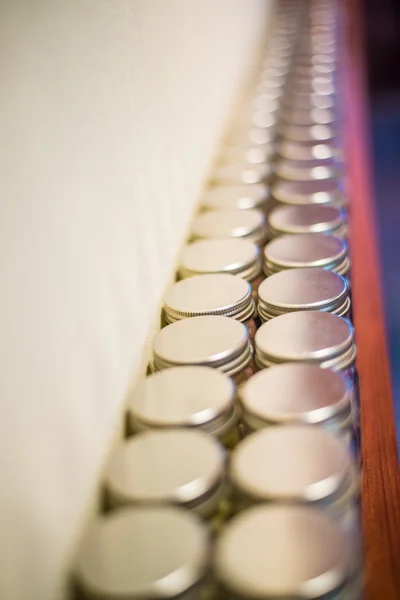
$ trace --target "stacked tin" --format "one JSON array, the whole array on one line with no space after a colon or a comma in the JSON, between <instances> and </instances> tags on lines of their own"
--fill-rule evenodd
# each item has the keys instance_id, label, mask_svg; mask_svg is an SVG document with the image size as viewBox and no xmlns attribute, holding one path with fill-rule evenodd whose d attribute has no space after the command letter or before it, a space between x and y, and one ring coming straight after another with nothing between
<instances>
[{"instance_id":1,"label":"stacked tin","mask_svg":"<svg viewBox=\"0 0 400 600\"><path fill-rule=\"evenodd\" d=\"M106 463L102 485L103 510L85 530L73 566L73 583L80 598L100 599L265 600L289 599L359 600L362 590L362 548L359 519L359 411L354 330L351 321L350 266L347 244L348 197L346 191L340 105L339 16L335 0L281 0L276 3L260 72L223 138L219 154L178 262L177 277L164 296L160 329L153 339L149 374L129 393L126 438L117 444Z\"/></svg>"}]
</instances>

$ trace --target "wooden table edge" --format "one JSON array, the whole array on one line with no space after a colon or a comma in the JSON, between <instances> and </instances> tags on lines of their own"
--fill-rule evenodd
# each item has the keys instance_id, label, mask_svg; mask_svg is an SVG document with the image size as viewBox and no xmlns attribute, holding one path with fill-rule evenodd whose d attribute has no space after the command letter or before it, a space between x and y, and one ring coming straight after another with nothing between
<instances>
[{"instance_id":1,"label":"wooden table edge","mask_svg":"<svg viewBox=\"0 0 400 600\"><path fill-rule=\"evenodd\" d=\"M343 70L343 81L344 119L347 151L350 206L350 249L352 264L352 292L354 321L358 354L357 365L360 378L361 403L362 517L365 551L366 587L365 600L398 600L400 596L400 478L396 435L382 294L378 243L376 231L376 220L372 186L372 169L368 128L367 87L366 83L363 11L361 0L344 0L346 25Z\"/></svg>"}]
</instances>

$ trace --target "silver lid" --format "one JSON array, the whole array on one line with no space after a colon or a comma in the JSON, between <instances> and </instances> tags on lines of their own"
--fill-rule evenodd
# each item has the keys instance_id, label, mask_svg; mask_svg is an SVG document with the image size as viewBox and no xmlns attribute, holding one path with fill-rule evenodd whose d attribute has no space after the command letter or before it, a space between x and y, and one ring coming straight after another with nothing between
<instances>
[{"instance_id":1,"label":"silver lid","mask_svg":"<svg viewBox=\"0 0 400 600\"><path fill-rule=\"evenodd\" d=\"M351 383L341 374L328 369L322 369L319 365L305 364L285 363L258 372L243 385L240 390L240 398L243 410L243 419L245 423L250 425L253 430L273 424L324 424L335 418L346 421L352 410L353 389Z\"/></svg>"},{"instance_id":2,"label":"silver lid","mask_svg":"<svg viewBox=\"0 0 400 600\"><path fill-rule=\"evenodd\" d=\"M238 164L248 163L249 165L256 164L263 164L270 160L274 152L274 145L272 142L259 145L252 144L249 142L238 144L228 144L223 147L221 154L218 159L218 162L223 165ZM230 184L225 187L241 187L245 188L258 186L262 187L266 184L243 184L233 185Z\"/></svg>"},{"instance_id":3,"label":"silver lid","mask_svg":"<svg viewBox=\"0 0 400 600\"><path fill-rule=\"evenodd\" d=\"M277 160L274 166L274 174L281 179L303 181L327 179L335 177L338 172L338 165L334 159L326 160L315 159L307 160L291 160L283 158Z\"/></svg>"},{"instance_id":4,"label":"silver lid","mask_svg":"<svg viewBox=\"0 0 400 600\"><path fill-rule=\"evenodd\" d=\"M310 205L298 206L292 205L278 207L271 212L268 218L269 232L271 237L284 234L296 234L319 233L330 234L339 237L346 237L346 231L343 214L338 208L332 206Z\"/></svg>"},{"instance_id":5,"label":"silver lid","mask_svg":"<svg viewBox=\"0 0 400 600\"><path fill-rule=\"evenodd\" d=\"M256 110L260 110L272 113L278 112L280 105L277 99L268 95L258 95L253 101L253 105ZM282 60L280 59L274 59L277 60Z\"/></svg>"},{"instance_id":6,"label":"silver lid","mask_svg":"<svg viewBox=\"0 0 400 600\"><path fill-rule=\"evenodd\" d=\"M296 234L282 235L274 239L265 246L264 251L264 272L268 275L281 271L285 269L296 268L318 267L331 270L343 275L347 274L349 267L349 262L347 256L347 247L344 240L330 235L319 234Z\"/></svg>"},{"instance_id":7,"label":"silver lid","mask_svg":"<svg viewBox=\"0 0 400 600\"><path fill-rule=\"evenodd\" d=\"M226 139L226 145L230 145L242 147L249 146L247 145L258 147L266 147L269 149L275 138L275 130L270 128L253 127L249 129L249 124L243 127L242 125L236 127L230 131Z\"/></svg>"},{"instance_id":8,"label":"silver lid","mask_svg":"<svg viewBox=\"0 0 400 600\"><path fill-rule=\"evenodd\" d=\"M207 531L197 517L187 511L175 508L164 507L160 508L139 508L122 510L96 520L89 528L80 545L74 565L74 574L80 586L89 597L113 600L153 598L168 599L185 592L201 580L205 574L207 567L209 548Z\"/></svg>"},{"instance_id":9,"label":"silver lid","mask_svg":"<svg viewBox=\"0 0 400 600\"><path fill-rule=\"evenodd\" d=\"M284 313L296 311L315 310L328 312L344 316L348 313L350 305L348 284L346 280L336 273L320 268L306 268L302 269L289 269L273 275L264 280L258 288L259 305L258 310L260 318L264 321Z\"/></svg>"},{"instance_id":10,"label":"silver lid","mask_svg":"<svg viewBox=\"0 0 400 600\"><path fill-rule=\"evenodd\" d=\"M308 110L313 108L330 109L335 109L336 105L336 101L333 95L314 93L309 94L293 93L284 96L282 101L285 106L292 107L302 110Z\"/></svg>"},{"instance_id":11,"label":"silver lid","mask_svg":"<svg viewBox=\"0 0 400 600\"><path fill-rule=\"evenodd\" d=\"M286 124L280 128L280 133L283 138L291 140L298 143L315 145L317 143L332 143L335 139L335 131L333 127L329 125L316 124L309 126L290 124Z\"/></svg>"},{"instance_id":12,"label":"silver lid","mask_svg":"<svg viewBox=\"0 0 400 600\"><path fill-rule=\"evenodd\" d=\"M277 506L272 507L258 506L242 513L233 519L226 527L216 545L215 570L217 579L229 592L243 598L290 598L315 599L335 591L350 578L352 559L346 537L336 525L321 512L310 508Z\"/></svg>"},{"instance_id":13,"label":"silver lid","mask_svg":"<svg viewBox=\"0 0 400 600\"><path fill-rule=\"evenodd\" d=\"M352 326L348 320L330 313L315 311L299 311L281 315L264 323L256 332L255 341L256 360L260 367L267 367L279 363L291 362L316 363L325 368L333 368L337 370L342 370L353 364L355 359L354 331Z\"/></svg>"},{"instance_id":14,"label":"silver lid","mask_svg":"<svg viewBox=\"0 0 400 600\"><path fill-rule=\"evenodd\" d=\"M203 197L202 202L203 208L210 210L238 210L259 209L264 210L268 201L269 189L265 184L253 184L255 185L219 186L207 189Z\"/></svg>"},{"instance_id":15,"label":"silver lid","mask_svg":"<svg viewBox=\"0 0 400 600\"><path fill-rule=\"evenodd\" d=\"M129 422L133 432L157 428L185 427L198 428L218 436L223 435L222 429L237 416L235 404L236 386L230 378L218 370L201 366L190 366L188 367L177 367L154 373L144 379L135 387L129 399L128 408Z\"/></svg>"},{"instance_id":16,"label":"silver lid","mask_svg":"<svg viewBox=\"0 0 400 600\"><path fill-rule=\"evenodd\" d=\"M327 62L312 62L309 64L304 64L295 66L293 73L295 77L306 78L313 78L321 76L329 75L335 78L336 72L336 66L334 61L326 63Z\"/></svg>"},{"instance_id":17,"label":"silver lid","mask_svg":"<svg viewBox=\"0 0 400 600\"><path fill-rule=\"evenodd\" d=\"M209 180L213 183L221 185L238 185L259 183L264 181L271 175L271 169L270 165L265 163L257 164L248 163L245 159L244 161L238 163L217 165L214 169Z\"/></svg>"},{"instance_id":18,"label":"silver lid","mask_svg":"<svg viewBox=\"0 0 400 600\"><path fill-rule=\"evenodd\" d=\"M347 448L339 439L323 428L301 425L289 425L284 427L268 427L251 434L236 447L231 456L229 472L229 478L238 494L253 502L267 501L301 503L335 502L347 489L354 471L354 467Z\"/></svg>"},{"instance_id":19,"label":"silver lid","mask_svg":"<svg viewBox=\"0 0 400 600\"><path fill-rule=\"evenodd\" d=\"M331 109L317 108L313 108L302 110L295 108L287 109L281 114L284 121L290 124L298 126L327 125L331 125L335 123L335 112Z\"/></svg>"},{"instance_id":20,"label":"silver lid","mask_svg":"<svg viewBox=\"0 0 400 600\"><path fill-rule=\"evenodd\" d=\"M328 179L316 179L304 181L277 180L271 187L271 194L274 200L282 204L298 205L317 204L328 204L340 207L345 203L339 180L333 177Z\"/></svg>"},{"instance_id":21,"label":"silver lid","mask_svg":"<svg viewBox=\"0 0 400 600\"><path fill-rule=\"evenodd\" d=\"M291 92L297 96L302 94L308 96L313 93L321 95L333 95L336 91L334 79L332 73L310 78L306 77L294 77L291 86Z\"/></svg>"},{"instance_id":22,"label":"silver lid","mask_svg":"<svg viewBox=\"0 0 400 600\"><path fill-rule=\"evenodd\" d=\"M242 322L246 321L253 315L255 307L252 298L252 292L250 284L239 276L227 274L209 274L196 276L179 281L170 287L166 293L164 300L164 314L167 322L171 323L185 318L203 315L222 315L233 317Z\"/></svg>"},{"instance_id":23,"label":"silver lid","mask_svg":"<svg viewBox=\"0 0 400 600\"><path fill-rule=\"evenodd\" d=\"M251 360L252 353L246 327L238 321L224 316L199 316L178 321L161 330L155 337L153 341L154 363L154 369L159 370L176 366L202 365L217 368L229 375L235 374L243 370Z\"/></svg>"},{"instance_id":24,"label":"silver lid","mask_svg":"<svg viewBox=\"0 0 400 600\"><path fill-rule=\"evenodd\" d=\"M105 485L110 502L114 507L129 504L175 504L197 509L202 515L202 505L211 495L216 493L222 483L226 458L222 445L213 437L202 431L183 429L171 429L160 431L148 431L139 434L118 445L110 458L105 475ZM186 460L179 460L184 456Z\"/></svg>"},{"instance_id":25,"label":"silver lid","mask_svg":"<svg viewBox=\"0 0 400 600\"><path fill-rule=\"evenodd\" d=\"M288 140L281 140L277 145L277 154L285 159L294 160L305 161L317 159L320 160L328 160L332 159L339 160L341 159L340 153L337 147L326 144L304 145Z\"/></svg>"},{"instance_id":26,"label":"silver lid","mask_svg":"<svg viewBox=\"0 0 400 600\"><path fill-rule=\"evenodd\" d=\"M244 238L260 245L266 241L266 223L265 216L261 211L254 209L249 210L211 211L199 215L193 220L191 233L192 239L213 239Z\"/></svg>"},{"instance_id":27,"label":"silver lid","mask_svg":"<svg viewBox=\"0 0 400 600\"><path fill-rule=\"evenodd\" d=\"M207 273L227 273L236 274L249 281L254 279L261 273L261 259L259 250L255 244L249 240L244 238L232 239L221 240L201 240L188 245L184 249L181 255L178 269L179 277L184 278Z\"/></svg>"}]
</instances>

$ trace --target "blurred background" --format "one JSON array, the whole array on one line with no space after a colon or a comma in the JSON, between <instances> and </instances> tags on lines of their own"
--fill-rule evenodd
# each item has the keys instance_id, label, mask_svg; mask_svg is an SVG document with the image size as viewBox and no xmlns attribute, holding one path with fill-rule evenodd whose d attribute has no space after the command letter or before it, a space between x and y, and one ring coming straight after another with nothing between
<instances>
[{"instance_id":1,"label":"blurred background","mask_svg":"<svg viewBox=\"0 0 400 600\"><path fill-rule=\"evenodd\" d=\"M400 449L400 280L398 267L400 252L400 67L399 63L400 49L400 2L396 0L366 0L364 4L365 8L365 19L368 78L370 98L371 134L373 166L374 170L373 176L378 230L380 244L382 272L388 336L396 416L398 445Z\"/></svg>"}]
</instances>

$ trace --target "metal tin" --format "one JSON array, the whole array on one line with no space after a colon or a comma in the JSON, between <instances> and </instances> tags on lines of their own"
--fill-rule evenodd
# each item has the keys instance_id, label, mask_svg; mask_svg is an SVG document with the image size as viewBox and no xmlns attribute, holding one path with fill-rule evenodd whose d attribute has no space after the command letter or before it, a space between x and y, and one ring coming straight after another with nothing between
<instances>
[{"instance_id":1,"label":"metal tin","mask_svg":"<svg viewBox=\"0 0 400 600\"><path fill-rule=\"evenodd\" d=\"M283 105L289 107L294 107L301 110L308 110L313 108L330 109L334 109L336 105L336 100L335 96L327 94L320 94L315 92L310 94L288 94L283 97Z\"/></svg>"},{"instance_id":2,"label":"metal tin","mask_svg":"<svg viewBox=\"0 0 400 600\"><path fill-rule=\"evenodd\" d=\"M188 367L176 367L151 374L135 387L130 396L128 404L128 419L131 432L135 433L152 429L189 428L196 428L221 439L225 438L231 434L238 422L239 414L238 408L235 402L236 392L236 387L233 380L218 370L201 366L192 366Z\"/></svg>"},{"instance_id":3,"label":"metal tin","mask_svg":"<svg viewBox=\"0 0 400 600\"><path fill-rule=\"evenodd\" d=\"M335 236L336 237L345 238L347 234L343 212L337 208L332 206L310 205L301 206L289 205L276 208L269 214L268 219L269 233L270 237L274 237L285 234L301 234L322 233Z\"/></svg>"},{"instance_id":4,"label":"metal tin","mask_svg":"<svg viewBox=\"0 0 400 600\"><path fill-rule=\"evenodd\" d=\"M279 101L275 98L271 97L267 95L258 95L253 101L253 105L256 110L260 110L270 112L275 114L279 111L280 105Z\"/></svg>"},{"instance_id":5,"label":"metal tin","mask_svg":"<svg viewBox=\"0 0 400 600\"><path fill-rule=\"evenodd\" d=\"M258 245L263 245L267 238L267 232L265 215L260 211L253 208L248 210L212 211L200 214L195 218L192 224L191 235L192 240L207 239L243 238L251 241Z\"/></svg>"},{"instance_id":6,"label":"metal tin","mask_svg":"<svg viewBox=\"0 0 400 600\"><path fill-rule=\"evenodd\" d=\"M331 205L342 208L346 203L343 191L339 180L335 178L317 179L302 181L277 180L271 187L271 197L278 203L286 205L305 205L310 204Z\"/></svg>"},{"instance_id":7,"label":"metal tin","mask_svg":"<svg viewBox=\"0 0 400 600\"><path fill-rule=\"evenodd\" d=\"M264 280L259 287L258 292L259 301L258 308L258 313L261 320L265 321L288 312L316 310L347 317L350 310L349 286L346 280L336 273L320 268L305 268L303 269L289 269L273 275Z\"/></svg>"},{"instance_id":8,"label":"metal tin","mask_svg":"<svg viewBox=\"0 0 400 600\"><path fill-rule=\"evenodd\" d=\"M222 315L235 318L239 321L244 322L253 317L255 308L250 283L235 275L225 274L209 274L191 277L180 281L174 284L167 290L164 300L163 312L167 323L173 323L177 321L202 315Z\"/></svg>"},{"instance_id":9,"label":"metal tin","mask_svg":"<svg viewBox=\"0 0 400 600\"><path fill-rule=\"evenodd\" d=\"M314 145L320 143L327 143L329 144L334 143L335 137L335 130L330 126L317 124L309 126L290 124L286 124L281 127L280 132L281 135L284 139L288 139L297 143Z\"/></svg>"},{"instance_id":10,"label":"metal tin","mask_svg":"<svg viewBox=\"0 0 400 600\"><path fill-rule=\"evenodd\" d=\"M160 370L176 366L204 365L216 368L229 375L236 375L245 369L252 360L252 349L249 341L248 330L243 324L236 320L223 316L208 316L195 317L178 321L163 329L155 336L153 343L154 361L153 365L155 370Z\"/></svg>"},{"instance_id":11,"label":"metal tin","mask_svg":"<svg viewBox=\"0 0 400 600\"><path fill-rule=\"evenodd\" d=\"M240 126L242 127L236 127L230 131L226 138L226 146L242 147L244 148L248 146L253 147L259 147L263 148L267 151L270 151L271 145L274 141L275 137L275 129L271 129L258 127Z\"/></svg>"},{"instance_id":12,"label":"metal tin","mask_svg":"<svg viewBox=\"0 0 400 600\"><path fill-rule=\"evenodd\" d=\"M354 387L351 381L342 374L328 369L324 369L317 365L307 364L286 363L265 369L257 373L242 386L239 393L242 409L242 421L249 432L277 425L308 425L321 426L343 438L349 438L351 434L354 398ZM347 445L350 440L346 439Z\"/></svg>"},{"instance_id":13,"label":"metal tin","mask_svg":"<svg viewBox=\"0 0 400 600\"><path fill-rule=\"evenodd\" d=\"M97 519L90 525L80 544L73 568L73 575L84 598L107 600L140 600L144 598L171 599L177 596L185 600L199 600L203 581L207 572L209 556L209 538L207 530L196 515L180 509L168 507L153 508L147 507L122 510Z\"/></svg>"},{"instance_id":14,"label":"metal tin","mask_svg":"<svg viewBox=\"0 0 400 600\"><path fill-rule=\"evenodd\" d=\"M354 331L350 322L346 319L326 312L312 311L299 311L281 315L264 323L258 330L255 337L256 362L261 369L276 364L289 362L318 364L322 367L340 371L350 370L354 365L356 354L356 349L354 341Z\"/></svg>"},{"instance_id":15,"label":"metal tin","mask_svg":"<svg viewBox=\"0 0 400 600\"><path fill-rule=\"evenodd\" d=\"M339 439L323 428L304 425L288 425L284 427L275 427L265 428L251 434L237 446L231 455L229 473L229 478L233 488L234 502L238 511L255 504L268 502L306 505L325 510L332 518L340 520L344 530L350 530L350 522L356 518L356 504L359 491L359 484L355 464L347 448Z\"/></svg>"},{"instance_id":16,"label":"metal tin","mask_svg":"<svg viewBox=\"0 0 400 600\"><path fill-rule=\"evenodd\" d=\"M337 162L334 158L328 159L294 160L279 158L274 165L274 173L276 177L286 180L305 181L328 179L336 177L339 172L339 167Z\"/></svg>"},{"instance_id":17,"label":"metal tin","mask_svg":"<svg viewBox=\"0 0 400 600\"><path fill-rule=\"evenodd\" d=\"M258 164L263 164L270 160L274 153L274 146L272 142L259 145L253 145L250 143L234 145L228 145L224 146L221 154L219 157L218 162L223 165L238 164L248 163L249 165ZM239 184L234 187L243 187L243 188L256 186L258 185L262 186L265 184ZM227 187L233 187L235 186L229 185Z\"/></svg>"},{"instance_id":18,"label":"metal tin","mask_svg":"<svg viewBox=\"0 0 400 600\"><path fill-rule=\"evenodd\" d=\"M111 507L119 507L129 505L175 505L187 508L206 518L215 514L225 494L224 480L226 461L226 454L222 445L213 437L202 431L186 429L169 429L161 431L149 431L141 433L118 445L114 451L107 466L104 481L108 502ZM186 457L184 461L176 459L182 456Z\"/></svg>"},{"instance_id":19,"label":"metal tin","mask_svg":"<svg viewBox=\"0 0 400 600\"><path fill-rule=\"evenodd\" d=\"M311 62L311 64L305 65L301 65L295 66L293 70L293 74L296 78L307 79L312 79L320 76L324 76L329 75L335 77L337 71L336 66L334 62Z\"/></svg>"},{"instance_id":20,"label":"metal tin","mask_svg":"<svg viewBox=\"0 0 400 600\"><path fill-rule=\"evenodd\" d=\"M334 125L336 120L335 112L331 109L317 108L313 108L302 110L293 108L282 111L282 119L287 123L298 126L328 125Z\"/></svg>"},{"instance_id":21,"label":"metal tin","mask_svg":"<svg viewBox=\"0 0 400 600\"><path fill-rule=\"evenodd\" d=\"M207 273L228 273L238 275L244 279L251 282L258 278L262 269L259 249L254 243L247 239L240 238L238 239L212 240L201 240L190 244L185 247L180 257L178 269L178 274L181 279Z\"/></svg>"},{"instance_id":22,"label":"metal tin","mask_svg":"<svg viewBox=\"0 0 400 600\"><path fill-rule=\"evenodd\" d=\"M226 526L215 546L214 574L222 587L220 597L238 600L267 600L301 598L305 600L324 598L339 600L344 586L353 580L355 568L351 547L341 529L323 513L310 508L281 506L256 506L238 515Z\"/></svg>"},{"instance_id":23,"label":"metal tin","mask_svg":"<svg viewBox=\"0 0 400 600\"><path fill-rule=\"evenodd\" d=\"M266 211L269 194L269 188L264 184L253 184L255 185L219 186L207 189L202 199L202 208L208 210L240 210L257 209Z\"/></svg>"},{"instance_id":24,"label":"metal tin","mask_svg":"<svg viewBox=\"0 0 400 600\"><path fill-rule=\"evenodd\" d=\"M298 234L284 235L277 237L267 244L264 249L264 273L268 276L286 269L303 268L322 268L330 270L344 276L348 275L350 268L350 263L347 254L347 246L344 240L333 236L315 233L317 234Z\"/></svg>"},{"instance_id":25,"label":"metal tin","mask_svg":"<svg viewBox=\"0 0 400 600\"><path fill-rule=\"evenodd\" d=\"M265 181L271 175L271 166L265 163L249 163L244 160L239 163L217 165L211 175L210 182L220 185L232 185L253 184Z\"/></svg>"}]
</instances>

